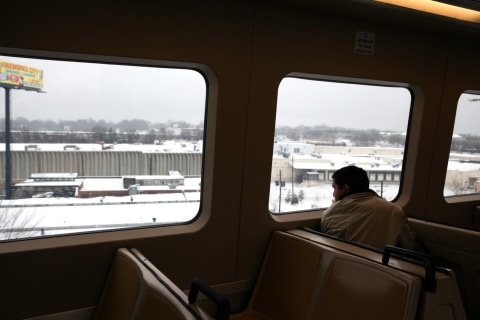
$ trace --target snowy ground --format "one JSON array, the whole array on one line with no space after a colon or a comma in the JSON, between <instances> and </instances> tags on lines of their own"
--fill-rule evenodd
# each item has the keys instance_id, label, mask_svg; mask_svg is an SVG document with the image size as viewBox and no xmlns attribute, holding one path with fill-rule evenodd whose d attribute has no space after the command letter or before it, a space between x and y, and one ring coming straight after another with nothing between
<instances>
[{"instance_id":1,"label":"snowy ground","mask_svg":"<svg viewBox=\"0 0 480 320\"><path fill-rule=\"evenodd\" d=\"M146 195L139 194L121 197L98 197L85 199L73 198L35 198L8 200L3 200L0 207L0 223L3 227L0 231L0 240L12 238L37 236L64 233L69 233L92 230L128 227L141 225L168 224L189 221L193 219L198 213L200 205L200 192L174 193ZM198 189L200 178L196 179L186 179L185 187L194 186Z\"/></svg>"},{"instance_id":2,"label":"snowy ground","mask_svg":"<svg viewBox=\"0 0 480 320\"><path fill-rule=\"evenodd\" d=\"M310 210L316 208L324 208L328 207L332 204L333 199L331 183L323 183L313 186L303 186L295 184L292 189L292 183L286 183L284 187L281 188L272 183L270 187L270 195L269 208L270 212L279 214L279 208L281 213L285 213L295 211ZM399 186L392 184L383 184L383 186L379 183L372 183L369 187L384 198L388 200L393 200L397 195ZM289 194L295 193L298 196L301 192L304 194L303 199L298 204L293 205L285 201L285 197ZM279 207L279 198L281 192L282 200Z\"/></svg>"},{"instance_id":3,"label":"snowy ground","mask_svg":"<svg viewBox=\"0 0 480 320\"><path fill-rule=\"evenodd\" d=\"M38 236L71 233L93 230L176 223L190 221L198 214L200 203L200 192L187 192L181 193L146 195L137 195L121 197L101 197L85 199L73 198L35 198L11 200L4 200L0 208L1 223L5 226L0 234L0 240L9 238ZM328 207L332 202L332 189L330 184L324 183L316 186L304 187L294 184L293 191L298 195L302 189L304 197L297 205L291 205L284 200L287 194L292 191L292 185L288 183L281 189L282 199L280 207L282 213ZM280 188L271 183L269 211L278 214ZM384 197L392 198L396 195L397 187L390 185L384 185L383 192ZM372 188L380 194L379 186L372 185ZM188 182L198 186L199 179Z\"/></svg>"}]
</instances>

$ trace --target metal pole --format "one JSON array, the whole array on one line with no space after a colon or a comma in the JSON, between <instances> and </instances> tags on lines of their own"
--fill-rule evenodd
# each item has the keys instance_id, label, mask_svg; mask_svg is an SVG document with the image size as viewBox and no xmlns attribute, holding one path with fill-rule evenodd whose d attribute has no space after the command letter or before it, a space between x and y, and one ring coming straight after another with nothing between
<instances>
[{"instance_id":1,"label":"metal pole","mask_svg":"<svg viewBox=\"0 0 480 320\"><path fill-rule=\"evenodd\" d=\"M294 195L294 158L292 154L292 198Z\"/></svg>"},{"instance_id":2,"label":"metal pole","mask_svg":"<svg viewBox=\"0 0 480 320\"><path fill-rule=\"evenodd\" d=\"M12 199L11 176L11 161L10 142L11 138L10 125L10 88L5 88L5 199Z\"/></svg>"},{"instance_id":3,"label":"metal pole","mask_svg":"<svg viewBox=\"0 0 480 320\"><path fill-rule=\"evenodd\" d=\"M281 171L280 169L279 176L279 181L280 179L279 184L279 207L278 211L280 214L281 210L281 192L282 184L281 175Z\"/></svg>"}]
</instances>

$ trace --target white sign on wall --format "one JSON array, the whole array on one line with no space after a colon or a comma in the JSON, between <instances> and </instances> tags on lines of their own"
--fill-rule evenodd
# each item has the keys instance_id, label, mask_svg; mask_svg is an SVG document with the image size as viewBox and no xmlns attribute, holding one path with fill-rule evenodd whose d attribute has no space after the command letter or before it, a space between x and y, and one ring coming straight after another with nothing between
<instances>
[{"instance_id":1,"label":"white sign on wall","mask_svg":"<svg viewBox=\"0 0 480 320\"><path fill-rule=\"evenodd\" d=\"M355 45L354 52L358 54L374 55L375 39L375 33L368 32L362 31L358 31L356 32L355 41Z\"/></svg>"}]
</instances>

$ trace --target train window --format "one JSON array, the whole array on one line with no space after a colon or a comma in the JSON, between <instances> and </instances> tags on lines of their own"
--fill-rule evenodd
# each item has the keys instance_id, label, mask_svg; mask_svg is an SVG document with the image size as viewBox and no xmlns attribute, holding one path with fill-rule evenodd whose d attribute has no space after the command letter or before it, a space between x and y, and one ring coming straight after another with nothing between
<instances>
[{"instance_id":1,"label":"train window","mask_svg":"<svg viewBox=\"0 0 480 320\"><path fill-rule=\"evenodd\" d=\"M480 128L478 125L478 119L480 119L480 93L466 92L460 96L458 101L454 127L447 171L444 189L444 196L448 198L461 195L476 194L480 194Z\"/></svg>"},{"instance_id":2,"label":"train window","mask_svg":"<svg viewBox=\"0 0 480 320\"><path fill-rule=\"evenodd\" d=\"M201 195L204 127L207 87L204 76L196 70L172 66L163 67L146 60L124 61L99 57L96 62L86 62L32 58L1 55L0 60L0 92L6 116L0 120L0 136L6 143L1 145L0 160L1 201L0 206L0 241L82 232L184 223L192 220L199 212Z\"/></svg>"},{"instance_id":3,"label":"train window","mask_svg":"<svg viewBox=\"0 0 480 320\"><path fill-rule=\"evenodd\" d=\"M310 210L328 207L332 202L332 175L336 169L349 165L356 165L365 169L369 176L371 189L387 200L394 200L398 195L401 181L403 160L412 96L405 85L375 82L368 84L363 81L358 83L309 79L292 77L282 79L278 89L277 110L270 189L269 210L274 214Z\"/></svg>"}]
</instances>

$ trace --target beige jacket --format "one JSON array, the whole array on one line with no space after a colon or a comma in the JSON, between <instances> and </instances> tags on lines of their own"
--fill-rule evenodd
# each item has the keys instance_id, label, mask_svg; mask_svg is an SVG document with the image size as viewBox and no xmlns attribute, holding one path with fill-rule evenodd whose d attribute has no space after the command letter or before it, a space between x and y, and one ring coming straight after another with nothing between
<instances>
[{"instance_id":1,"label":"beige jacket","mask_svg":"<svg viewBox=\"0 0 480 320\"><path fill-rule=\"evenodd\" d=\"M413 232L408 225L406 216L400 206L380 198L377 194L373 192L365 192L349 195L336 202L323 212L321 220L321 232L351 241L357 242L382 250L385 245L393 245L412 250L415 250L415 246L416 240Z\"/></svg>"}]
</instances>

